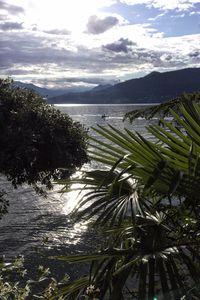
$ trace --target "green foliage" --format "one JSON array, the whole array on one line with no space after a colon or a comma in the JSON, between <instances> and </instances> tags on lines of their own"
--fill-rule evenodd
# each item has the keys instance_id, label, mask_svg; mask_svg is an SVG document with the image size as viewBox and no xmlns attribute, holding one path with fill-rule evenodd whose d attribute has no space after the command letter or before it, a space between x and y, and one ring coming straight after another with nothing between
<instances>
[{"instance_id":1,"label":"green foliage","mask_svg":"<svg viewBox=\"0 0 200 300\"><path fill-rule=\"evenodd\" d=\"M162 118L162 126L156 125L151 125L147 128L154 137L156 142L148 141L138 133L134 133L126 128L124 133L111 126L107 127L100 126L92 129L104 138L104 142L91 137L90 158L103 164L104 169L85 173L82 178L74 178L71 182L67 180L63 190L67 191L72 183L82 184L82 189L87 189L74 212L75 218L80 219L90 220L93 226L100 227L103 232L104 244L98 252L91 254L56 257L70 263L74 263L90 261L91 265L89 277L80 279L67 285L65 290L59 291L68 299L80 299L90 285L100 291L98 297L103 300L115 300L132 299L182 299L198 299L200 292L199 286L200 282L200 196L199 188L200 167L200 106L185 97L178 108L179 113L170 110L175 122L168 122Z\"/></svg>"},{"instance_id":2,"label":"green foliage","mask_svg":"<svg viewBox=\"0 0 200 300\"><path fill-rule=\"evenodd\" d=\"M179 107L181 103L189 101L199 103L200 101L200 94L199 92L195 92L191 94L184 94L169 101L162 103L158 105L154 105L143 109L140 109L129 112L125 115L124 119L129 119L131 123L132 122L138 117L142 117L146 119L150 119L154 117L158 117L171 116L170 112L170 108L177 112L179 112Z\"/></svg>"},{"instance_id":3,"label":"green foliage","mask_svg":"<svg viewBox=\"0 0 200 300\"><path fill-rule=\"evenodd\" d=\"M70 277L67 275L58 283L55 278L52 277L49 268L44 268L43 266L39 266L36 271L34 278L30 275L28 270L24 266L24 257L20 256L10 263L6 262L4 258L0 259L0 299L5 300L15 300L38 299L48 300L52 297L58 292L58 286L66 285ZM63 296L56 299L63 300Z\"/></svg>"},{"instance_id":4,"label":"green foliage","mask_svg":"<svg viewBox=\"0 0 200 300\"><path fill-rule=\"evenodd\" d=\"M38 183L50 188L52 179L61 178L64 174L67 178L78 168L88 161L86 150L86 130L78 123L73 121L69 116L61 114L58 110L46 104L42 98L33 92L28 90L15 87L9 80L0 80L0 137L1 141L0 152L0 172L6 175L9 180L16 186L23 183L31 184L37 188Z\"/></svg>"}]
</instances>

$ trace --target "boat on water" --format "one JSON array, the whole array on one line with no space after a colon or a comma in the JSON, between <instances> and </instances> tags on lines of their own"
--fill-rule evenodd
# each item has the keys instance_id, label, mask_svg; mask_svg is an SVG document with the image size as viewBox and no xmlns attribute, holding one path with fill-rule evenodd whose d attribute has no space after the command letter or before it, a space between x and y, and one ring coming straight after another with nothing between
<instances>
[{"instance_id":1,"label":"boat on water","mask_svg":"<svg viewBox=\"0 0 200 300\"><path fill-rule=\"evenodd\" d=\"M102 119L108 118L109 116L104 114L100 117L102 117Z\"/></svg>"}]
</instances>

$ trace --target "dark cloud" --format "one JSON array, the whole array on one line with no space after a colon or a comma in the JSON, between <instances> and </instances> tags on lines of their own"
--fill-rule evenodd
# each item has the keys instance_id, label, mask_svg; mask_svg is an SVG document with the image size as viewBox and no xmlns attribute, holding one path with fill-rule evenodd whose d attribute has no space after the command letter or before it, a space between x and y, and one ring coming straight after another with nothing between
<instances>
[{"instance_id":1,"label":"dark cloud","mask_svg":"<svg viewBox=\"0 0 200 300\"><path fill-rule=\"evenodd\" d=\"M85 46L77 46L75 50L71 50L65 49L59 46L59 39L61 38L52 35L36 34L32 31L7 31L0 34L0 75L22 75L31 77L34 74L42 77L48 74L48 78L55 75L69 70L71 74L77 73L82 74L90 74L91 76L63 78L63 84L67 82L72 85L88 84L101 84L108 83L98 79L96 74L111 74L116 74L121 69L125 74L134 69L140 69L145 68L152 69L159 68L164 70L171 68L181 68L189 65L197 61L198 57L196 53L198 49L195 48L191 54L183 55L178 50L174 51L152 50L145 48L140 48L131 41L127 39L119 39L119 41L93 49L89 49ZM57 85L62 83L62 79L58 79Z\"/></svg>"},{"instance_id":2,"label":"dark cloud","mask_svg":"<svg viewBox=\"0 0 200 300\"><path fill-rule=\"evenodd\" d=\"M96 15L94 15L89 18L87 26L87 31L92 34L100 34L106 31L119 23L119 21L116 17L110 16L107 17L103 19L98 18Z\"/></svg>"},{"instance_id":3,"label":"dark cloud","mask_svg":"<svg viewBox=\"0 0 200 300\"><path fill-rule=\"evenodd\" d=\"M136 51L132 52L132 55L133 59L137 62L135 63L139 65L146 64L150 65L153 67L159 67L163 68L168 67L171 65L173 65L173 60L170 59L171 56L165 52L161 50L152 50L146 49L140 50L142 49L137 49ZM162 58L164 57L165 59ZM174 58L176 59L175 56Z\"/></svg>"},{"instance_id":4,"label":"dark cloud","mask_svg":"<svg viewBox=\"0 0 200 300\"><path fill-rule=\"evenodd\" d=\"M200 57L200 52L198 51L194 51L190 53L189 52L189 57L194 58Z\"/></svg>"},{"instance_id":5,"label":"dark cloud","mask_svg":"<svg viewBox=\"0 0 200 300\"><path fill-rule=\"evenodd\" d=\"M164 59L165 61L169 61L173 59L173 56L171 55L165 55Z\"/></svg>"},{"instance_id":6,"label":"dark cloud","mask_svg":"<svg viewBox=\"0 0 200 300\"><path fill-rule=\"evenodd\" d=\"M61 29L52 29L54 30L49 30L43 31L46 33L56 35L69 35L71 32L69 30L65 29L59 30Z\"/></svg>"},{"instance_id":7,"label":"dark cloud","mask_svg":"<svg viewBox=\"0 0 200 300\"><path fill-rule=\"evenodd\" d=\"M89 55L78 51L78 54L71 50L64 49L59 47L52 47L52 43L56 43L55 37L50 35L44 38L44 35L38 36L34 35L31 33L18 31L18 32L9 31L5 33L0 35L0 53L1 57L0 64L0 69L2 69L1 75L6 65L8 69L18 68L22 67L23 69L30 68L30 75L33 68L38 69L38 73L45 72L45 73L58 71L63 70L66 68L72 69L86 69L86 65L90 59ZM95 60L95 56L93 59ZM98 57L97 60L98 63Z\"/></svg>"},{"instance_id":8,"label":"dark cloud","mask_svg":"<svg viewBox=\"0 0 200 300\"><path fill-rule=\"evenodd\" d=\"M30 70L26 70L17 68L18 69L13 68L7 69L5 67L4 75L7 76L11 77L17 75L27 75L27 76L31 74L29 73L34 74L38 74L38 70L31 70L31 73ZM3 69L1 66L0 69Z\"/></svg>"},{"instance_id":9,"label":"dark cloud","mask_svg":"<svg viewBox=\"0 0 200 300\"><path fill-rule=\"evenodd\" d=\"M23 33L23 35L18 32L14 34L12 31L10 31L0 39L0 43L1 63L6 61L9 63L16 64L33 65L49 63L57 63L62 62L66 60L66 56L70 53L64 49L58 49L52 48L50 43L53 40L45 39L41 36L41 37L32 36L31 34Z\"/></svg>"},{"instance_id":10,"label":"dark cloud","mask_svg":"<svg viewBox=\"0 0 200 300\"><path fill-rule=\"evenodd\" d=\"M134 47L128 46L130 47L129 51L121 51L121 47L118 47L118 42L114 42L116 43L110 44L106 47L106 51L104 51L105 55L105 65L106 63L106 58L110 69L123 69L128 70L131 66L135 68L139 67L140 69L143 65L147 68L163 68L163 70L175 67L180 67L178 68L184 67L184 60L182 56L179 57L176 53L172 53L161 50L150 50L146 48L139 48L134 43ZM106 45L104 45L102 50L105 50Z\"/></svg>"},{"instance_id":11,"label":"dark cloud","mask_svg":"<svg viewBox=\"0 0 200 300\"><path fill-rule=\"evenodd\" d=\"M23 13L24 13L24 9L22 7L14 5L9 4L2 0L0 0L0 10L6 10L9 14L16 15Z\"/></svg>"},{"instance_id":12,"label":"dark cloud","mask_svg":"<svg viewBox=\"0 0 200 300\"><path fill-rule=\"evenodd\" d=\"M130 51L130 47L132 46L136 46L136 43L135 43L128 39L127 39L122 38L117 41L116 42L105 45L104 45L101 47L105 50L113 51L114 52L118 52L116 53L121 52L128 53Z\"/></svg>"},{"instance_id":13,"label":"dark cloud","mask_svg":"<svg viewBox=\"0 0 200 300\"><path fill-rule=\"evenodd\" d=\"M33 26L31 30L33 31L37 31L37 26L35 26L37 25Z\"/></svg>"},{"instance_id":14,"label":"dark cloud","mask_svg":"<svg viewBox=\"0 0 200 300\"><path fill-rule=\"evenodd\" d=\"M13 22L3 22L5 23L1 23L0 26L0 30L6 31L13 30L22 30L23 28L23 23Z\"/></svg>"}]
</instances>

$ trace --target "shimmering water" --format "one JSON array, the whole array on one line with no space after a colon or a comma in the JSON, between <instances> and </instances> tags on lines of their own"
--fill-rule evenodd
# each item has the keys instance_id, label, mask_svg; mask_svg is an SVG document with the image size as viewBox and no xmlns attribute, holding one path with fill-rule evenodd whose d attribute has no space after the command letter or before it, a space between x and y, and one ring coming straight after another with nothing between
<instances>
[{"instance_id":1,"label":"shimmering water","mask_svg":"<svg viewBox=\"0 0 200 300\"><path fill-rule=\"evenodd\" d=\"M93 235L87 228L87 224L80 223L73 224L69 218L68 214L75 205L77 201L76 197L74 193L69 194L61 194L56 191L61 188L57 186L53 191L49 192L47 198L40 197L28 186L23 186L16 190L2 177L0 186L7 191L7 196L10 202L9 213L4 216L0 223L0 255L4 255L11 257L20 254L28 256L34 255L35 251L41 248L44 239L49 239L46 248L49 252L53 251L54 254L72 253L74 251L81 251L91 248L93 243ZM145 128L146 121L141 119L136 120L132 125L127 121L123 123L123 118L125 113L134 109L138 109L138 106L128 105L68 105L56 107L62 111L70 115L75 121L80 121L87 129L97 124L104 125L110 124L122 130L125 127L141 132L147 136ZM90 169L94 167L91 164L84 167ZM104 114L109 117L102 118ZM90 130L91 134L96 134Z\"/></svg>"},{"instance_id":2,"label":"shimmering water","mask_svg":"<svg viewBox=\"0 0 200 300\"><path fill-rule=\"evenodd\" d=\"M135 120L132 125L127 121L123 122L124 115L128 112L137 109L142 108L145 106L137 105L132 105L128 104L124 105L111 104L105 105L91 105L93 104L87 105L70 105L66 104L65 106L57 105L56 107L64 113L68 114L75 120L85 125L85 127L89 128L98 124L105 126L108 124L110 124L118 128L123 130L124 127L131 129L136 130L143 133L146 133L145 126L147 123L144 119L139 119ZM102 118L103 114L107 116L106 118ZM95 133L91 133L92 135Z\"/></svg>"}]
</instances>

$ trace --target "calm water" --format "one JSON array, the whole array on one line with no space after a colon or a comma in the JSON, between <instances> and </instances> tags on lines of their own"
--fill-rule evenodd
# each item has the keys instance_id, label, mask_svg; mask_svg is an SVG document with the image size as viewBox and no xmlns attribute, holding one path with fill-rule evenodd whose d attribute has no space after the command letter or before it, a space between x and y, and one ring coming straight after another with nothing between
<instances>
[{"instance_id":1,"label":"calm water","mask_svg":"<svg viewBox=\"0 0 200 300\"><path fill-rule=\"evenodd\" d=\"M10 202L9 213L0 220L0 255L4 255L11 257L20 254L25 255L32 258L43 242L43 238L48 238L48 243L46 247L50 254L53 252L55 254L71 253L75 251L82 251L90 249L93 243L93 236L91 232L87 230L87 224L79 223L73 225L68 216L68 214L77 202L75 193L61 195L56 191L61 188L57 186L54 190L49 193L47 198L40 197L28 186L24 186L16 190L3 178L1 178L1 187L7 191L7 196ZM146 121L142 120L136 120L132 125L127 121L123 123L123 117L125 113L134 109L138 109L138 106L128 105L68 105L57 107L64 113L69 114L75 121L79 121L88 128L97 124L105 125L111 124L122 130L125 127L139 131L146 135L145 127ZM103 113L109 116L105 119L102 118ZM86 168L92 168L92 165L87 165Z\"/></svg>"},{"instance_id":2,"label":"calm water","mask_svg":"<svg viewBox=\"0 0 200 300\"><path fill-rule=\"evenodd\" d=\"M98 124L101 125L106 126L106 124L110 124L118 128L123 130L124 127L131 129L134 129L141 132L146 132L144 127L147 121L140 119L135 120L133 124L131 124L127 121L123 122L123 118L126 113L136 109L142 108L145 106L137 105L133 105L129 104L125 105L110 104L106 105L77 105L66 105L65 106L57 105L56 107L64 113L69 114L74 120L78 121L83 124L88 128L89 128ZM109 116L104 119L102 116L103 115ZM92 135L95 134L91 132Z\"/></svg>"}]
</instances>

